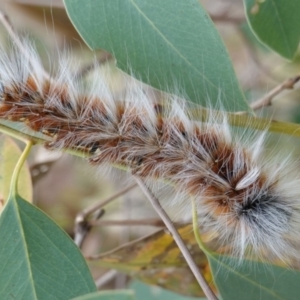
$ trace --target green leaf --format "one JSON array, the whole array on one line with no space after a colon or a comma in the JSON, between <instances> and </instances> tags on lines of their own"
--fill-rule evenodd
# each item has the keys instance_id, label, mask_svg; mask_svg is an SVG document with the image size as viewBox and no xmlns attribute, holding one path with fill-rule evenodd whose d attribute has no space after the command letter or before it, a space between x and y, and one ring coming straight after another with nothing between
<instances>
[{"instance_id":1,"label":"green leaf","mask_svg":"<svg viewBox=\"0 0 300 300\"><path fill-rule=\"evenodd\" d=\"M2 136L0 140L0 152L2 157L0 167L0 189L1 197L6 201L8 197L12 175L16 164L21 155L21 151L17 144L10 138L6 136ZM22 168L19 178L18 183L18 190L20 195L25 199L31 202L32 200L32 186L31 177L28 165L26 163Z\"/></svg>"},{"instance_id":2,"label":"green leaf","mask_svg":"<svg viewBox=\"0 0 300 300\"><path fill-rule=\"evenodd\" d=\"M212 105L220 106L220 101L225 109L233 111L250 110L237 81L233 68L226 49L213 23L201 6L198 0L150 0L84 0L64 0L69 17L87 44L93 49L101 48L113 53L117 61L117 66L127 73L136 75L144 82L163 91L181 91L192 101L207 106L207 100Z\"/></svg>"},{"instance_id":3,"label":"green leaf","mask_svg":"<svg viewBox=\"0 0 300 300\"><path fill-rule=\"evenodd\" d=\"M148 285L138 281L134 281L130 283L130 288L134 290L136 294L136 298L138 299L147 300L196 300L206 300L206 298L192 297L188 297L177 294L164 289L158 286Z\"/></svg>"},{"instance_id":4,"label":"green leaf","mask_svg":"<svg viewBox=\"0 0 300 300\"><path fill-rule=\"evenodd\" d=\"M253 31L259 40L266 45L282 56L288 59L292 59L296 53L300 39L300 0L267 0L263 1L259 0L244 0L248 21Z\"/></svg>"},{"instance_id":5,"label":"green leaf","mask_svg":"<svg viewBox=\"0 0 300 300\"><path fill-rule=\"evenodd\" d=\"M64 232L50 219L40 210L18 196L8 200L0 217L0 238L1 242L0 247L0 299L28 299L32 300L37 299L61 299L63 300L96 291L96 288L85 261L80 252L68 235Z\"/></svg>"},{"instance_id":6,"label":"green leaf","mask_svg":"<svg viewBox=\"0 0 300 300\"><path fill-rule=\"evenodd\" d=\"M281 267L265 263L257 262L245 259L241 264L236 258L223 256L214 254L209 254L208 257L214 275L214 279L223 300L245 300L262 299L266 300L285 299L299 299L299 293L300 271Z\"/></svg>"},{"instance_id":7,"label":"green leaf","mask_svg":"<svg viewBox=\"0 0 300 300\"><path fill-rule=\"evenodd\" d=\"M212 251L204 245L199 233L198 220L198 216L194 199L192 200L193 222L193 229L198 245L203 251L208 259L215 283L223 300L242 300L262 299L266 300L281 299L298 299L300 274L299 270L284 268L270 263L251 260L245 258L241 261L239 258L219 254Z\"/></svg>"},{"instance_id":8,"label":"green leaf","mask_svg":"<svg viewBox=\"0 0 300 300\"><path fill-rule=\"evenodd\" d=\"M129 290L120 290L116 291L106 291L89 294L83 296L77 297L71 300L134 300L136 299L135 294L133 291Z\"/></svg>"}]
</instances>

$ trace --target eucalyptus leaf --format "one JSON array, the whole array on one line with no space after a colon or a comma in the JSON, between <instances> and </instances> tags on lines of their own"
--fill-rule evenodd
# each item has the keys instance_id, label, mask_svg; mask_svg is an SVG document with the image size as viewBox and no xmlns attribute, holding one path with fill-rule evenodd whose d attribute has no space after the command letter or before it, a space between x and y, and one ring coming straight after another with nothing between
<instances>
[{"instance_id":1,"label":"eucalyptus leaf","mask_svg":"<svg viewBox=\"0 0 300 300\"><path fill-rule=\"evenodd\" d=\"M239 259L213 254L207 256L210 262L211 268L214 275L214 279L223 300L245 300L262 299L266 300L285 299L299 299L299 294L300 290L299 286L300 278L300 271L282 267L266 263L252 261L250 260L244 259L242 263L238 260Z\"/></svg>"},{"instance_id":2,"label":"eucalyptus leaf","mask_svg":"<svg viewBox=\"0 0 300 300\"><path fill-rule=\"evenodd\" d=\"M135 294L132 290L115 290L109 291L111 290L107 291L98 292L90 294L74 298L71 300L134 300L136 299Z\"/></svg>"},{"instance_id":3,"label":"eucalyptus leaf","mask_svg":"<svg viewBox=\"0 0 300 300\"><path fill-rule=\"evenodd\" d=\"M244 0L247 18L250 25L254 33L260 41L282 56L288 59L293 59L298 47L300 39L300 0L267 0L263 1L259 0Z\"/></svg>"},{"instance_id":4,"label":"eucalyptus leaf","mask_svg":"<svg viewBox=\"0 0 300 300\"><path fill-rule=\"evenodd\" d=\"M250 110L239 85L226 49L215 27L210 18L201 6L198 0L151 0L96 0L64 0L69 17L84 40L93 49L105 49L114 55L117 61L117 66L127 73L135 75L144 82L160 90L183 93L190 100L203 106L212 105L220 108L220 102L224 108L230 111Z\"/></svg>"},{"instance_id":5,"label":"eucalyptus leaf","mask_svg":"<svg viewBox=\"0 0 300 300\"><path fill-rule=\"evenodd\" d=\"M88 293L96 291L95 285L85 261L77 247L65 232L64 232L48 217L40 210L18 196L15 198L10 198L7 202L0 217L0 238L1 242L0 247L0 299L28 299L32 300L37 299L60 299L64 300Z\"/></svg>"},{"instance_id":6,"label":"eucalyptus leaf","mask_svg":"<svg viewBox=\"0 0 300 300\"><path fill-rule=\"evenodd\" d=\"M130 283L130 288L134 290L136 294L137 299L148 300L200 300L204 300L207 298L197 297L198 298L193 297L189 297L183 296L179 294L171 292L158 286L150 285L145 284L136 280Z\"/></svg>"}]
</instances>

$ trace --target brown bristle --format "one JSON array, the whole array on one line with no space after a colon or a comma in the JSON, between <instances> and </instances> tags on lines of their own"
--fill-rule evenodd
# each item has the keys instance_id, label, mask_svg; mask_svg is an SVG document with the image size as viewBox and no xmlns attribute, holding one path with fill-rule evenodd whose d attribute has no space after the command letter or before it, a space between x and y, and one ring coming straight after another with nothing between
<instances>
[{"instance_id":1,"label":"brown bristle","mask_svg":"<svg viewBox=\"0 0 300 300\"><path fill-rule=\"evenodd\" d=\"M172 185L177 193L173 202L179 201L182 207L186 204L184 195L195 200L198 211L200 229L209 236L219 236L221 246L225 246L233 235L233 247L240 249L237 253L242 255L249 245L257 248L262 244L272 252L277 246L282 247L278 252L284 255L283 246L288 243L284 236L285 232L289 232L292 223L292 237L298 237L299 204L292 190L298 185L292 179L291 189L287 188L289 180L283 180L285 167L284 163L272 164L263 160L262 142L265 137L262 133L258 139L253 134L250 140L245 140L246 133L241 134L229 126L227 113L206 108L203 122L197 122L190 119L189 105L174 95L165 95L161 104L144 92L144 87L135 81L129 82L123 94L116 99L104 80L93 81L91 88L84 91L77 78L70 73L62 61L58 63L62 67L56 77L50 79L41 72L42 67L36 59L36 53L32 50L33 65L18 49L14 49L13 55L0 53L1 72L8 72L0 75L3 85L1 89L0 118L23 122L34 131L42 133L47 136L45 146L52 149L66 149L84 152L89 158L90 163L97 166L102 163L124 166L132 173L145 179L157 179ZM272 237L279 237L279 243L273 243ZM24 68L18 64L24 60ZM188 217L184 208L184 220ZM277 230L279 235L273 234Z\"/></svg>"},{"instance_id":2,"label":"brown bristle","mask_svg":"<svg viewBox=\"0 0 300 300\"><path fill-rule=\"evenodd\" d=\"M32 76L29 76L25 84L25 90L28 91L29 95L31 92L35 92L38 91L38 87L36 83L36 82Z\"/></svg>"}]
</instances>

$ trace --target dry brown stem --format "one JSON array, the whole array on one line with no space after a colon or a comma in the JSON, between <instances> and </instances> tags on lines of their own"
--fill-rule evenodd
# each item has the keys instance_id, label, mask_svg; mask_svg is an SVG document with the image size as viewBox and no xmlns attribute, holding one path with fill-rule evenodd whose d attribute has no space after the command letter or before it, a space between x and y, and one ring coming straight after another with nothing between
<instances>
[{"instance_id":1,"label":"dry brown stem","mask_svg":"<svg viewBox=\"0 0 300 300\"><path fill-rule=\"evenodd\" d=\"M181 237L175 227L173 223L160 204L158 199L154 195L151 191L140 178L135 176L134 178L152 205L155 210L161 218L164 223L171 234L178 247L186 261L190 269L198 282L204 293L209 300L216 300L218 299L201 273L198 267Z\"/></svg>"},{"instance_id":2,"label":"dry brown stem","mask_svg":"<svg viewBox=\"0 0 300 300\"><path fill-rule=\"evenodd\" d=\"M101 220L91 221L88 223L92 226L139 226L149 226L160 227L164 227L164 223L159 219L127 219L125 220Z\"/></svg>"},{"instance_id":3,"label":"dry brown stem","mask_svg":"<svg viewBox=\"0 0 300 300\"><path fill-rule=\"evenodd\" d=\"M126 193L138 185L132 184L111 196L106 199L92 205L86 208L77 215L75 219L74 236L74 241L77 246L80 247L90 230L91 230L92 226L88 220L87 219L88 216L93 213L97 211L99 211L94 220L92 221L95 221L101 217L105 211L101 209L109 203L113 201L122 195Z\"/></svg>"},{"instance_id":4,"label":"dry brown stem","mask_svg":"<svg viewBox=\"0 0 300 300\"><path fill-rule=\"evenodd\" d=\"M283 91L287 89L293 89L295 85L300 79L300 75L298 75L291 78L287 79L283 82L274 88L264 96L256 101L250 105L253 110L257 110L264 107L269 106L271 105L274 98L275 97Z\"/></svg>"},{"instance_id":5,"label":"dry brown stem","mask_svg":"<svg viewBox=\"0 0 300 300\"><path fill-rule=\"evenodd\" d=\"M227 13L215 14L210 13L210 15L211 19L215 22L220 22L231 23L239 25L241 23L245 22L245 20L246 20L244 16L231 16Z\"/></svg>"}]
</instances>

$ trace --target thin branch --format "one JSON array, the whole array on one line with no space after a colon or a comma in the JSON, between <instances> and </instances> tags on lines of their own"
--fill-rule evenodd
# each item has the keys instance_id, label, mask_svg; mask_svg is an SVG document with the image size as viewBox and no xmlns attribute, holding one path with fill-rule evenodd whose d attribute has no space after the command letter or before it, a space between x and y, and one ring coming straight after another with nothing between
<instances>
[{"instance_id":1,"label":"thin branch","mask_svg":"<svg viewBox=\"0 0 300 300\"><path fill-rule=\"evenodd\" d=\"M251 108L254 110L260 109L260 108L272 105L272 102L273 98L279 94L284 90L289 89L293 89L295 84L299 81L300 81L300 75L296 75L298 76L295 76L286 80L274 88L268 93L264 96L253 103L251 104Z\"/></svg>"},{"instance_id":2,"label":"thin branch","mask_svg":"<svg viewBox=\"0 0 300 300\"><path fill-rule=\"evenodd\" d=\"M230 113L226 113L227 120L230 125L238 127L244 127L251 128L257 130L266 130L266 129L270 132L280 133L290 135L297 137L300 137L300 125L295 123L291 123L274 120L259 118L249 115L245 114ZM43 138L37 137L32 134L28 133L24 129L18 130L13 128L9 125L6 125L10 122L0 119L0 131L19 140L25 141L30 139L37 144L43 144L48 141L52 141L50 137L45 135ZM188 110L193 120L206 122L204 121L208 120L210 115L209 110L202 108L196 108ZM90 156L89 153L78 149L66 148L62 151L78 157L86 158ZM127 171L126 167L122 165L112 164L112 167L123 170ZM221 113L224 115L224 112Z\"/></svg>"},{"instance_id":3,"label":"thin branch","mask_svg":"<svg viewBox=\"0 0 300 300\"><path fill-rule=\"evenodd\" d=\"M74 242L80 249L86 237L91 230L92 229L92 225L85 219L80 222L79 223L75 223L74 232ZM104 209L100 209L97 213L94 218L94 220L97 220L103 216L105 212ZM75 221L76 222L76 218Z\"/></svg>"},{"instance_id":4,"label":"thin branch","mask_svg":"<svg viewBox=\"0 0 300 300\"><path fill-rule=\"evenodd\" d=\"M81 246L86 236L90 231L92 227L92 226L86 219L88 216L96 211L100 210L100 216L99 213L96 217L96 220L100 218L103 215L104 211L99 209L101 209L106 205L120 196L126 193L138 185L132 184L106 199L98 203L92 205L87 208L86 208L77 215L75 219L74 236L74 240L75 244L79 247Z\"/></svg>"},{"instance_id":5,"label":"thin branch","mask_svg":"<svg viewBox=\"0 0 300 300\"><path fill-rule=\"evenodd\" d=\"M98 260L102 258L104 258L121 250L132 246L138 243L143 241L148 238L152 237L153 235L158 233L159 232L163 230L159 229L153 233L153 232L149 234L136 239L121 245L111 250L95 255L90 256L86 256L84 257L88 260Z\"/></svg>"},{"instance_id":6,"label":"thin branch","mask_svg":"<svg viewBox=\"0 0 300 300\"><path fill-rule=\"evenodd\" d=\"M152 205L155 210L159 215L169 231L172 234L173 238L185 259L188 265L195 277L206 296L210 300L216 300L218 299L212 290L199 270L199 269L178 232L170 219L159 203L159 201L153 194L140 178L134 176L136 181Z\"/></svg>"},{"instance_id":7,"label":"thin branch","mask_svg":"<svg viewBox=\"0 0 300 300\"><path fill-rule=\"evenodd\" d=\"M87 217L87 216L105 206L112 201L119 197L128 192L137 186L137 185L138 184L134 183L116 193L104 200L103 200L100 202L92 205L87 208L85 208L82 212L78 214L76 219L83 219Z\"/></svg>"},{"instance_id":8,"label":"thin branch","mask_svg":"<svg viewBox=\"0 0 300 300\"><path fill-rule=\"evenodd\" d=\"M95 281L96 286L98 290L106 284L108 283L115 278L118 273L118 271L114 270L110 270L101 276L101 277L96 280Z\"/></svg>"},{"instance_id":9,"label":"thin branch","mask_svg":"<svg viewBox=\"0 0 300 300\"><path fill-rule=\"evenodd\" d=\"M128 219L124 220L103 220L91 221L88 223L92 226L149 226L160 227L164 227L164 223L159 219Z\"/></svg>"},{"instance_id":10,"label":"thin branch","mask_svg":"<svg viewBox=\"0 0 300 300\"><path fill-rule=\"evenodd\" d=\"M245 22L246 20L244 16L231 16L226 13L217 14L209 13L211 19L215 22L220 22L231 23L239 25L241 23Z\"/></svg>"},{"instance_id":11,"label":"thin branch","mask_svg":"<svg viewBox=\"0 0 300 300\"><path fill-rule=\"evenodd\" d=\"M295 123L282 122L280 121L260 118L250 115L246 112L240 112L236 113L226 113L226 117L230 125L237 127L242 127L249 128L257 130L263 130L263 131L267 130L271 132L286 134L296 137L300 137L300 125ZM189 111L194 120L200 121L204 122L209 119L210 114L210 110L201 108L190 109ZM224 115L224 111L219 113Z\"/></svg>"}]
</instances>

